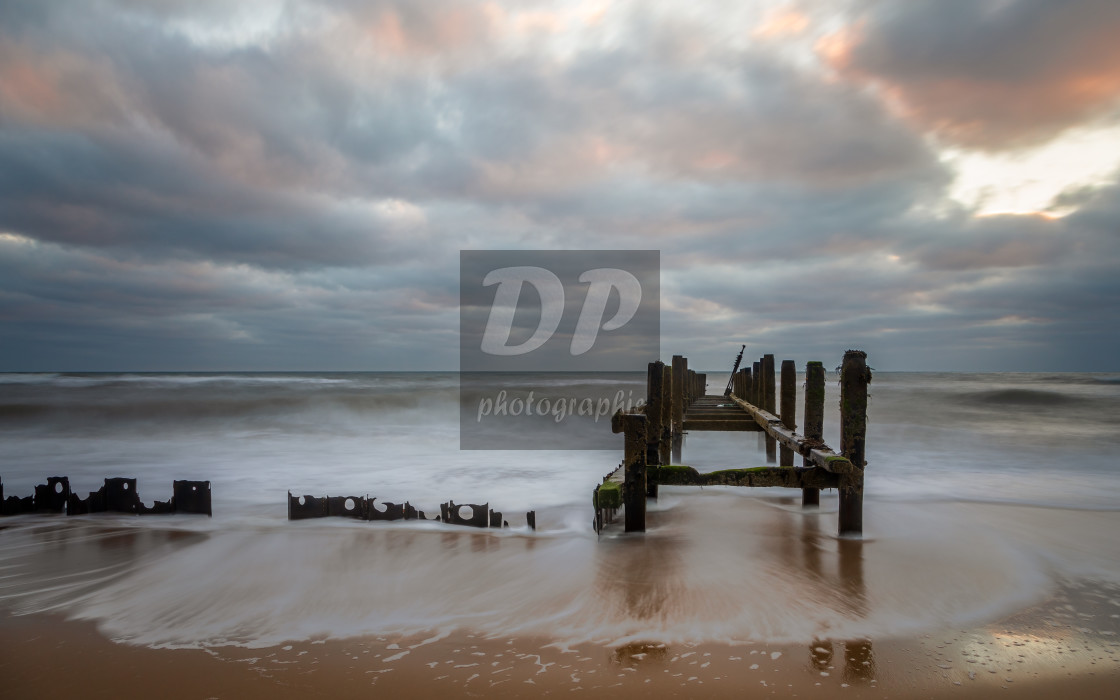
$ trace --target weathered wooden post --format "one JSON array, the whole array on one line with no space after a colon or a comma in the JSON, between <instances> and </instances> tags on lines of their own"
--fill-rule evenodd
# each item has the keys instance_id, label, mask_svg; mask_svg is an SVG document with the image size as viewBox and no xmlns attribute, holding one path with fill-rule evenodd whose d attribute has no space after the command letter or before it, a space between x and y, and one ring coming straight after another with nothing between
<instances>
[{"instance_id":1,"label":"weathered wooden post","mask_svg":"<svg viewBox=\"0 0 1120 700\"><path fill-rule=\"evenodd\" d=\"M750 394L747 401L757 407L761 407L763 402L762 399L763 392L762 383L762 357L757 361L752 363L753 380ZM764 451L767 437L764 431L756 431L757 441L757 449Z\"/></svg>"},{"instance_id":2,"label":"weathered wooden post","mask_svg":"<svg viewBox=\"0 0 1120 700\"><path fill-rule=\"evenodd\" d=\"M706 373L697 373L697 390L698 388L697 399L706 395L707 377Z\"/></svg>"},{"instance_id":3,"label":"weathered wooden post","mask_svg":"<svg viewBox=\"0 0 1120 700\"><path fill-rule=\"evenodd\" d=\"M662 423L664 394L664 364L659 361L648 364L647 385L647 447L646 460L647 468L652 467L654 475L647 474L647 497L657 498L658 493L658 482L656 476L657 466L661 464L661 444L663 437Z\"/></svg>"},{"instance_id":4,"label":"weathered wooden post","mask_svg":"<svg viewBox=\"0 0 1120 700\"><path fill-rule=\"evenodd\" d=\"M685 359L679 355L674 355L672 359L672 430L674 435L679 435L683 426L683 416L686 398L685 384L686 368Z\"/></svg>"},{"instance_id":5,"label":"weathered wooden post","mask_svg":"<svg viewBox=\"0 0 1120 700\"><path fill-rule=\"evenodd\" d=\"M753 390L752 381L752 372L751 368L745 368L742 370L743 376L743 393L739 396L750 403L750 397Z\"/></svg>"},{"instance_id":6,"label":"weathered wooden post","mask_svg":"<svg viewBox=\"0 0 1120 700\"><path fill-rule=\"evenodd\" d=\"M668 464L670 459L672 439L672 411L673 401L672 370L670 366L663 365L662 369L663 373L662 380L663 401L661 407L661 426L662 432L659 455L659 464Z\"/></svg>"},{"instance_id":7,"label":"weathered wooden post","mask_svg":"<svg viewBox=\"0 0 1120 700\"><path fill-rule=\"evenodd\" d=\"M762 409L772 414L777 413L776 402L774 354L765 354L762 361L763 401ZM767 463L775 463L777 459L777 447L776 440L767 433L766 440L766 455Z\"/></svg>"},{"instance_id":8,"label":"weathered wooden post","mask_svg":"<svg viewBox=\"0 0 1120 700\"><path fill-rule=\"evenodd\" d=\"M825 397L825 375L823 363L816 361L809 361L806 367L806 383L804 405L804 426L803 433L806 438L812 440L823 440L823 421ZM819 498L820 490L816 488L802 488L803 507L819 506ZM808 458L803 458L803 466L811 466Z\"/></svg>"},{"instance_id":9,"label":"weathered wooden post","mask_svg":"<svg viewBox=\"0 0 1120 700\"><path fill-rule=\"evenodd\" d=\"M791 430L796 430L796 369L794 360L783 360L781 364L780 399L780 417L784 426ZM793 450L783 445L780 449L779 466L793 466L794 454Z\"/></svg>"},{"instance_id":10,"label":"weathered wooden post","mask_svg":"<svg viewBox=\"0 0 1120 700\"><path fill-rule=\"evenodd\" d=\"M866 352L850 349L845 353L841 370L841 452L855 466L855 472L846 476L839 489L839 521L838 528L840 536L862 534L862 509L864 480L867 394L867 386L871 379L870 369L866 366Z\"/></svg>"},{"instance_id":11,"label":"weathered wooden post","mask_svg":"<svg viewBox=\"0 0 1120 700\"><path fill-rule=\"evenodd\" d=\"M612 429L614 433L623 432L625 437L623 469L624 478L622 500L625 511L625 532L645 532L645 523L647 490L645 461L647 446L647 418L644 414L624 413L620 411L612 417Z\"/></svg>"},{"instance_id":12,"label":"weathered wooden post","mask_svg":"<svg viewBox=\"0 0 1120 700\"><path fill-rule=\"evenodd\" d=\"M687 410L691 402L690 371L688 365L688 358L682 355L682 365L683 369L682 380L682 396L683 400L682 407L682 433L683 431L683 412Z\"/></svg>"}]
</instances>

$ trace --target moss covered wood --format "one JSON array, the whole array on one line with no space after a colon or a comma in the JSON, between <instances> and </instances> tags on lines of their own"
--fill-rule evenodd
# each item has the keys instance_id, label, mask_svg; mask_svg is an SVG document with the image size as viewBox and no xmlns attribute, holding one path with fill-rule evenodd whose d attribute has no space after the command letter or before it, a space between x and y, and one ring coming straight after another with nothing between
<instances>
[{"instance_id":1,"label":"moss covered wood","mask_svg":"<svg viewBox=\"0 0 1120 700\"><path fill-rule=\"evenodd\" d=\"M825 488L837 488L844 477L816 468L761 466L763 467L726 469L705 473L701 473L691 466L679 465L662 465L657 472L660 485L695 486L711 486L720 485L750 487Z\"/></svg>"},{"instance_id":2,"label":"moss covered wood","mask_svg":"<svg viewBox=\"0 0 1120 700\"><path fill-rule=\"evenodd\" d=\"M742 400L732 397L732 400L745 410L768 435L788 446L796 453L807 459L810 464L834 473L844 474L854 471L854 467L846 457L837 454L819 441L809 440L784 426L779 418Z\"/></svg>"}]
</instances>

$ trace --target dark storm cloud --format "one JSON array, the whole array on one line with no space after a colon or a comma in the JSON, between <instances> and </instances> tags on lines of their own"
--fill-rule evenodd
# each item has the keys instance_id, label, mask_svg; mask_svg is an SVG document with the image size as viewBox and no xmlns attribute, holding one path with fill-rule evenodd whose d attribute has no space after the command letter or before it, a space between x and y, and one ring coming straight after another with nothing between
<instances>
[{"instance_id":1,"label":"dark storm cloud","mask_svg":"<svg viewBox=\"0 0 1120 700\"><path fill-rule=\"evenodd\" d=\"M902 256L932 270L958 270L1031 267L1052 264L1073 253L1080 242L1073 236L1066 236L1066 227L1042 216L1000 215L977 218L959 217L957 225L952 227L941 225L922 230L911 236L898 248Z\"/></svg>"},{"instance_id":2,"label":"dark storm cloud","mask_svg":"<svg viewBox=\"0 0 1120 700\"><path fill-rule=\"evenodd\" d=\"M1051 362L1063 345L1046 334L1082 338L1117 291L1100 270L1116 263L1120 210L1114 186L1066 192L1063 203L1078 210L1060 222L1033 216L978 217L945 199L953 174L927 136L928 130L989 148L1036 140L1108 109L1111 50L1096 39L1113 17L1105 4L1077 3L1065 20L1041 4L875 3L845 18L847 39L817 49L838 71L821 70L809 48L794 57L760 40L712 40L752 36L753 24L735 25L721 14L648 3L610 8L606 17L579 18L562 3L490 4L447 2L299 2L242 4L120 1L91 3L8 2L0 5L0 283L0 368L396 368L455 367L459 249L661 249L664 351L692 353L697 342L713 349L696 361L721 367L736 339L801 348L826 360L836 347L868 344L898 367L968 363L970 349L1023 342L1031 362ZM1069 93L1085 75L1093 91ZM1103 59L1097 71L1086 60L1090 49ZM1032 44L1042 56L1019 59Z\"/></svg>"},{"instance_id":3,"label":"dark storm cloud","mask_svg":"<svg viewBox=\"0 0 1120 700\"><path fill-rule=\"evenodd\" d=\"M214 171L192 153L171 142L137 141L134 134L114 130L83 134L13 128L0 135L0 200L4 228L64 244L127 249L131 254L209 257L273 267L301 267L321 265L388 264L415 254L424 244L423 224L389 204L379 207L362 206L298 190L285 192L258 188Z\"/></svg>"},{"instance_id":4,"label":"dark storm cloud","mask_svg":"<svg viewBox=\"0 0 1120 700\"><path fill-rule=\"evenodd\" d=\"M1066 128L1103 116L1116 117L1120 101L1120 5L1112 0L910 0L867 3L869 10L855 22L833 59L836 66L848 74L867 77L882 85L914 121L941 134L947 140L972 147L999 149L1045 142Z\"/></svg>"},{"instance_id":5,"label":"dark storm cloud","mask_svg":"<svg viewBox=\"0 0 1120 700\"><path fill-rule=\"evenodd\" d=\"M0 320L5 326L4 342L0 344L0 363L20 369L167 369L166 357L187 358L194 369L283 369L297 366L329 347L336 368L359 368L384 364L390 356L403 368L421 369L429 365L399 356L397 333L427 346L429 356L451 365L456 353L454 296L430 284L430 270L415 266L398 267L388 274L352 276L348 271L326 268L311 272L280 271L202 261L165 261L121 260L98 251L38 242L10 235L0 236L0 273L5 281L0 296ZM381 333L380 325L390 325L395 334ZM34 345L38 351L28 355L27 345Z\"/></svg>"},{"instance_id":6,"label":"dark storm cloud","mask_svg":"<svg viewBox=\"0 0 1120 700\"><path fill-rule=\"evenodd\" d=\"M663 323L678 337L701 339L698 346L712 348L696 358L700 367L721 367L735 342L746 342L758 352L787 347L799 361L830 358L839 344L866 348L883 370L918 366L944 370L965 367L999 370L1114 368L1115 350L1120 344L1114 309L1120 308L1120 283L1113 271L1120 268L1120 187L1114 185L1098 190L1076 214L1055 221L1036 215L975 218L962 211L935 217L909 216L864 238L865 248L754 264L716 255L690 260L691 268L707 270L703 277L681 272L664 285L674 295Z\"/></svg>"},{"instance_id":7,"label":"dark storm cloud","mask_svg":"<svg viewBox=\"0 0 1120 700\"><path fill-rule=\"evenodd\" d=\"M83 17L55 18L68 41L64 52L83 51L96 60L103 99L80 99L78 111L50 99L14 99L17 125L6 140L4 158L14 166L8 227L48 239L81 245L127 245L133 250L190 251L264 265L368 264L409 252L381 220L346 216L345 197L408 197L434 209L459 199L519 208L535 221L617 231L620 235L678 234L697 226L723 228L774 213L751 211L768 200L810 201L818 184L843 199L853 187L936 181L943 174L926 148L864 95L844 90L759 53L733 53L716 48L687 62L665 44L702 41L686 29L658 27L656 40L583 53L563 69L545 57L500 58L472 66L444 66L437 81L417 77L414 64L369 65L352 72L333 63L318 35L286 35L266 48L218 50L195 44L170 31L137 32L133 20L109 15L91 32L77 32ZM52 33L23 35L22 51L34 57L42 92L63 94L62 86L82 79L82 62L58 62ZM415 17L391 22L405 38L433 31ZM379 26L395 7L384 4L356 15ZM59 212L42 202L70 204ZM182 5L154 7L182 13Z\"/></svg>"}]
</instances>

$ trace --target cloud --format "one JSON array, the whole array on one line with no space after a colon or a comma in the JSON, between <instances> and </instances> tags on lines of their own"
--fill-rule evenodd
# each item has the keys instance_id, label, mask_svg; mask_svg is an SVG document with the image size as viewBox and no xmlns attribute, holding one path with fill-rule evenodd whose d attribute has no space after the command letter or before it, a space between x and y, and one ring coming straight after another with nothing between
<instances>
[{"instance_id":1,"label":"cloud","mask_svg":"<svg viewBox=\"0 0 1120 700\"><path fill-rule=\"evenodd\" d=\"M94 4L14 3L0 4L0 230L1 368L185 369L452 368L456 365L459 249L661 249L664 348L718 368L737 350L736 339L828 358L836 347L866 345L898 367L994 362L1001 348L1021 343L1023 368L1059 361L1073 337L1109 339L1100 322L1114 316L1120 204L1114 179L1064 191L1056 205L1066 217L984 216L947 199L954 172L942 142L996 150L1052 138L1062 130L1108 117L1115 51L1100 38L1115 14L1106 4L1076 3L1065 15L1039 3L798 3L773 11L641 2L600 7L551 2L482 5L438 0L261 4L118 2ZM1099 91L1069 92L1077 76L1100 73ZM1093 367L1108 360L1082 353Z\"/></svg>"},{"instance_id":2,"label":"cloud","mask_svg":"<svg viewBox=\"0 0 1120 700\"><path fill-rule=\"evenodd\" d=\"M1120 29L1120 5L1109 0L1079 0L1057 3L1044 0L910 0L903 2L875 2L841 34L825 45L827 58L835 68L850 79L869 81L879 86L907 118L950 142L971 148L995 150L1042 144L1070 127L1094 119L1115 119L1120 98L1120 44L1115 39Z\"/></svg>"},{"instance_id":3,"label":"cloud","mask_svg":"<svg viewBox=\"0 0 1120 700\"><path fill-rule=\"evenodd\" d=\"M928 228L902 244L898 249L901 257L933 270L973 270L977 269L1035 267L1051 265L1076 252L1078 241L1067 236L1063 225L1040 215L999 215L976 218L961 218L956 227L946 226L944 221L936 222L940 230Z\"/></svg>"},{"instance_id":4,"label":"cloud","mask_svg":"<svg viewBox=\"0 0 1120 700\"><path fill-rule=\"evenodd\" d=\"M419 369L429 365L407 361L409 355L423 350L425 361L453 364L457 323L456 293L430 283L431 269L421 266L399 266L376 274L353 275L326 267L315 271L263 270L255 266L199 261L123 259L98 251L46 243L9 233L0 235L0 272L4 280L0 317L6 329L0 344L0 364L17 369L167 369L167 357L176 358L177 366L198 369L280 370L303 367L310 357L329 357L330 366L343 370L388 364ZM403 351L397 347L402 337L410 341Z\"/></svg>"}]
</instances>

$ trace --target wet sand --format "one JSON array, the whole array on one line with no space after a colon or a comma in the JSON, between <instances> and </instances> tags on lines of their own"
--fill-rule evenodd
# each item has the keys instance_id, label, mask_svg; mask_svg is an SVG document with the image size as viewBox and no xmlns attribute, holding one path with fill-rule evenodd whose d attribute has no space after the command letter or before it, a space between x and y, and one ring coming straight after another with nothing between
<instances>
[{"instance_id":1,"label":"wet sand","mask_svg":"<svg viewBox=\"0 0 1120 700\"><path fill-rule=\"evenodd\" d=\"M552 694L622 697L805 697L916 698L1013 696L1111 698L1120 690L1120 577L1116 576L1119 513L976 504L873 504L866 541L841 540L829 535L835 512L804 513L788 499L750 500L715 489L681 498L663 494L644 537L498 534L462 530L399 530L367 524L283 522L235 529L196 520L132 521L85 518L9 520L0 535L0 695L15 698L56 697L64 688L87 697L347 697L370 691L396 697L531 697ZM546 529L563 520L564 513L543 513Z\"/></svg>"},{"instance_id":2,"label":"wet sand","mask_svg":"<svg viewBox=\"0 0 1120 700\"><path fill-rule=\"evenodd\" d=\"M349 697L368 692L391 697L532 697L551 694L625 698L642 697L968 698L989 697L1049 698L1061 695L1079 698L1113 698L1120 689L1120 650L1114 586L1069 585L1046 603L990 625L893 640L817 640L805 645L740 644L631 644L614 648L588 644L563 649L539 638L488 638L460 631L436 640L413 637L374 637L294 643L261 649L226 647L211 650L153 649L111 642L89 622L66 621L57 615L0 616L0 672L5 698L54 698L64 690L93 698L162 696L172 698L251 697Z\"/></svg>"}]
</instances>

